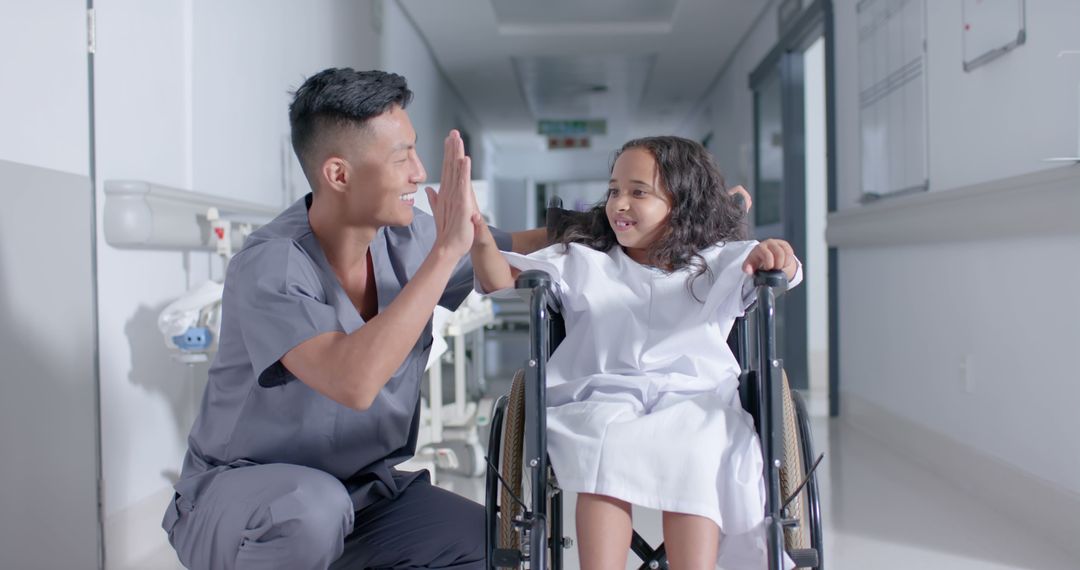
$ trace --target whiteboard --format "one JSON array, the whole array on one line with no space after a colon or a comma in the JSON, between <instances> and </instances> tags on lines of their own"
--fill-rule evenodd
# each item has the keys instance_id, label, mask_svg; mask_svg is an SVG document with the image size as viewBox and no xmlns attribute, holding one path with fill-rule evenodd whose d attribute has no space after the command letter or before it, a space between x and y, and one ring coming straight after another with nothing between
<instances>
[{"instance_id":1,"label":"whiteboard","mask_svg":"<svg viewBox=\"0 0 1080 570\"><path fill-rule=\"evenodd\" d=\"M926 91L925 68L925 0L863 0L857 4L859 62L861 181L864 202L892 194L928 189Z\"/></svg>"},{"instance_id":2,"label":"whiteboard","mask_svg":"<svg viewBox=\"0 0 1080 570\"><path fill-rule=\"evenodd\" d=\"M1025 42L1026 37L1025 14L1025 0L963 0L963 69L968 71L997 58Z\"/></svg>"}]
</instances>

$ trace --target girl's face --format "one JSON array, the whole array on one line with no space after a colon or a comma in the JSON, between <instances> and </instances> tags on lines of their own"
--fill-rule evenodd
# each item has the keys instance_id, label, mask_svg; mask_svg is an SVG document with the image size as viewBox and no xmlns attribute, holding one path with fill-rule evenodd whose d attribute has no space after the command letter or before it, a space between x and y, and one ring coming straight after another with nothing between
<instances>
[{"instance_id":1,"label":"girl's face","mask_svg":"<svg viewBox=\"0 0 1080 570\"><path fill-rule=\"evenodd\" d=\"M630 257L639 263L648 264L650 247L667 232L671 210L672 200L660 177L658 165L650 152L642 148L632 148L623 152L616 161L612 171L606 203L606 211L609 223L614 231L619 243Z\"/></svg>"}]
</instances>

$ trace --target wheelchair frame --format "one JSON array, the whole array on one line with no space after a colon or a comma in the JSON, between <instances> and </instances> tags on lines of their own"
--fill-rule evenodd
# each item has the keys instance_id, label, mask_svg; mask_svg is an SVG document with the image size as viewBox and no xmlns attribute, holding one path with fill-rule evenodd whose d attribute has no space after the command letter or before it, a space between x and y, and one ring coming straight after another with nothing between
<instances>
[{"instance_id":1,"label":"wheelchair frame","mask_svg":"<svg viewBox=\"0 0 1080 570\"><path fill-rule=\"evenodd\" d=\"M545 377L548 357L564 336L561 309L549 274L530 269L521 273L515 283L516 290L527 299L530 306L530 357L524 370L524 476L531 481L531 506L521 503L522 513L511 522L523 538L519 548L496 548L499 486L505 484L499 471L503 426L507 415L508 395L499 397L492 415L488 452L485 537L488 569L505 567L562 570L563 564L562 551L573 543L562 535L562 494L551 472L547 452ZM784 443L782 362L777 353L775 327L775 288L786 285L786 277L781 271L757 272L753 280L757 293L758 337L757 370L748 369L749 352L748 317L738 318L728 341L743 371L740 377L740 394L743 406L753 416L762 447L766 495L765 516L769 570L781 569L785 550L784 528L798 525L799 520L786 518L780 480ZM808 474L792 495L798 495L806 487L810 548L790 549L786 551L798 568L824 569L820 501L815 471L817 464L807 467L813 456L812 436L804 401L798 393L791 392L803 468ZM641 568L654 570L668 567L663 544L654 549L634 530L630 548L644 561Z\"/></svg>"}]
</instances>

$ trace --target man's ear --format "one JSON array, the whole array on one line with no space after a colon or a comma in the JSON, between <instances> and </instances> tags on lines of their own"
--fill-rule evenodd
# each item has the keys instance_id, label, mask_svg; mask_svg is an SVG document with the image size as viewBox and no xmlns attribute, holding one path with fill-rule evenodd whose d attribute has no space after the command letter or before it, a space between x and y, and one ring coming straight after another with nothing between
<instances>
[{"instance_id":1,"label":"man's ear","mask_svg":"<svg viewBox=\"0 0 1080 570\"><path fill-rule=\"evenodd\" d=\"M338 156L329 156L322 164L320 173L322 180L330 189L335 191L344 192L349 182L349 172L348 163L342 158Z\"/></svg>"}]
</instances>

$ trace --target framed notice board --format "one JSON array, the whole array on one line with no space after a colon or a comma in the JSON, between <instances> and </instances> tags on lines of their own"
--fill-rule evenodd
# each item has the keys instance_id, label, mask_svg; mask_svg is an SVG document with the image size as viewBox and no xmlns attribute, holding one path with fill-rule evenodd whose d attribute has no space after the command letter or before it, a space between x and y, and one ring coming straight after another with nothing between
<instances>
[{"instance_id":1,"label":"framed notice board","mask_svg":"<svg viewBox=\"0 0 1080 570\"><path fill-rule=\"evenodd\" d=\"M928 189L927 131L925 57L925 0L862 0L857 5L860 112L860 135L862 198L864 202L890 195Z\"/></svg>"},{"instance_id":2,"label":"framed notice board","mask_svg":"<svg viewBox=\"0 0 1080 570\"><path fill-rule=\"evenodd\" d=\"M995 59L1023 44L1026 39L1025 0L963 0L963 70L968 71Z\"/></svg>"}]
</instances>

